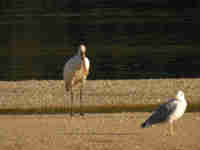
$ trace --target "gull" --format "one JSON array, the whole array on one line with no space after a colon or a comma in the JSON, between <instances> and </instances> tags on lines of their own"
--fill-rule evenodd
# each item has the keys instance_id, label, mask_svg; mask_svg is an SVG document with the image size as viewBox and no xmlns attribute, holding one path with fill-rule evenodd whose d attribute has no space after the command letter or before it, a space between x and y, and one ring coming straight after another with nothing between
<instances>
[{"instance_id":1,"label":"gull","mask_svg":"<svg viewBox=\"0 0 200 150\"><path fill-rule=\"evenodd\" d=\"M156 109L148 119L143 123L141 125L142 128L146 128L149 127L154 124L163 123L167 123L167 121L170 125L170 135L173 135L174 133L174 126L173 128L174 121L175 121L182 117L186 109L187 105L187 101L186 101L184 96L184 92L180 90L181 91L178 91L176 96L175 98L170 100L166 103L160 105L160 107Z\"/></svg>"}]
</instances>

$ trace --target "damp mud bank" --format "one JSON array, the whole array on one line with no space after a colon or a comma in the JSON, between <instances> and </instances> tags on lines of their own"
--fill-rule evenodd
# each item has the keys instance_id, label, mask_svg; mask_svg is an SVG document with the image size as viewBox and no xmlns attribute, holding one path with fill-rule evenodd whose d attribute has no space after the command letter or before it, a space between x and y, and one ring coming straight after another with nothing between
<instances>
[{"instance_id":1,"label":"damp mud bank","mask_svg":"<svg viewBox=\"0 0 200 150\"><path fill-rule=\"evenodd\" d=\"M178 90L184 91L185 97L189 104L187 110L189 112L196 112L200 111L200 97L199 93L200 83L200 79L196 78L184 78L180 79L158 79L112 80L88 80L85 85L84 89L83 98L83 107L82 111L89 113L108 113L131 112L150 112L161 104L165 102L170 98L174 98ZM21 81L0 81L0 113L6 114L13 113L31 114L32 113L68 113L70 104L70 95L65 91L64 86L64 82L61 80L25 80ZM79 105L79 91L77 87L75 90L75 98L73 108L75 112L80 112Z\"/></svg>"}]
</instances>

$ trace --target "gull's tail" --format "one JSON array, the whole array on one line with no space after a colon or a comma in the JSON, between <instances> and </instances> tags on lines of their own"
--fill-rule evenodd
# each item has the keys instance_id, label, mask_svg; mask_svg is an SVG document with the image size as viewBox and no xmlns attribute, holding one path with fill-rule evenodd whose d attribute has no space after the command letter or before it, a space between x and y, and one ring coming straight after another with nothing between
<instances>
[{"instance_id":1,"label":"gull's tail","mask_svg":"<svg viewBox=\"0 0 200 150\"><path fill-rule=\"evenodd\" d=\"M141 124L141 128L146 128L152 125L148 120L146 121L145 122Z\"/></svg>"}]
</instances>

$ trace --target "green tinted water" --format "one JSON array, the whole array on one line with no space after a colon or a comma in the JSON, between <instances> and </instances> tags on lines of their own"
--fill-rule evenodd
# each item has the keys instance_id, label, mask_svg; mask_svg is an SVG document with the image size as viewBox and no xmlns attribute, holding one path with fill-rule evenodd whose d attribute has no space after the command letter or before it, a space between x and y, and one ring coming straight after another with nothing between
<instances>
[{"instance_id":1,"label":"green tinted water","mask_svg":"<svg viewBox=\"0 0 200 150\"><path fill-rule=\"evenodd\" d=\"M76 51L76 46L80 43L86 43L88 50L87 54L91 61L91 72L88 79L116 79L139 78L181 77L198 77L200 72L198 68L200 63L199 39L198 39L199 25L191 15L183 15L175 10L154 8L149 9L139 8L128 8L124 9L114 8L91 8L89 9L81 9L81 13L68 10L65 12L47 12L43 13L36 11L32 13L25 11L14 13L14 11L5 13L0 15L0 31L2 36L0 38L0 67L2 68L0 72L0 80L7 80L32 79L62 79L62 69L64 64Z\"/></svg>"}]
</instances>

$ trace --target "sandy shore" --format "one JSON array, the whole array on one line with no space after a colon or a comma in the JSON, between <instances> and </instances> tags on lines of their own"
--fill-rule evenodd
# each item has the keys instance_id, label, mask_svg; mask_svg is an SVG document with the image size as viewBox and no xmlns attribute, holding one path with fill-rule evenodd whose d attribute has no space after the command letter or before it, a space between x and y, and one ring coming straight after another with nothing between
<instances>
[{"instance_id":1,"label":"sandy shore","mask_svg":"<svg viewBox=\"0 0 200 150\"><path fill-rule=\"evenodd\" d=\"M140 125L151 113L121 113L119 114L88 114L84 117L76 116L72 118L67 115L19 115L15 116L11 115L2 115L0 118L0 144L1 150L34 150L38 149L47 150L53 150L57 149L62 150L104 150L109 149L122 150L126 149L145 150L143 149L154 150L195 150L200 149L200 145L199 141L200 135L199 131L200 117L200 113L187 113L176 123L174 136L168 136L168 128L167 124L160 125L145 129L141 129Z\"/></svg>"}]
</instances>

